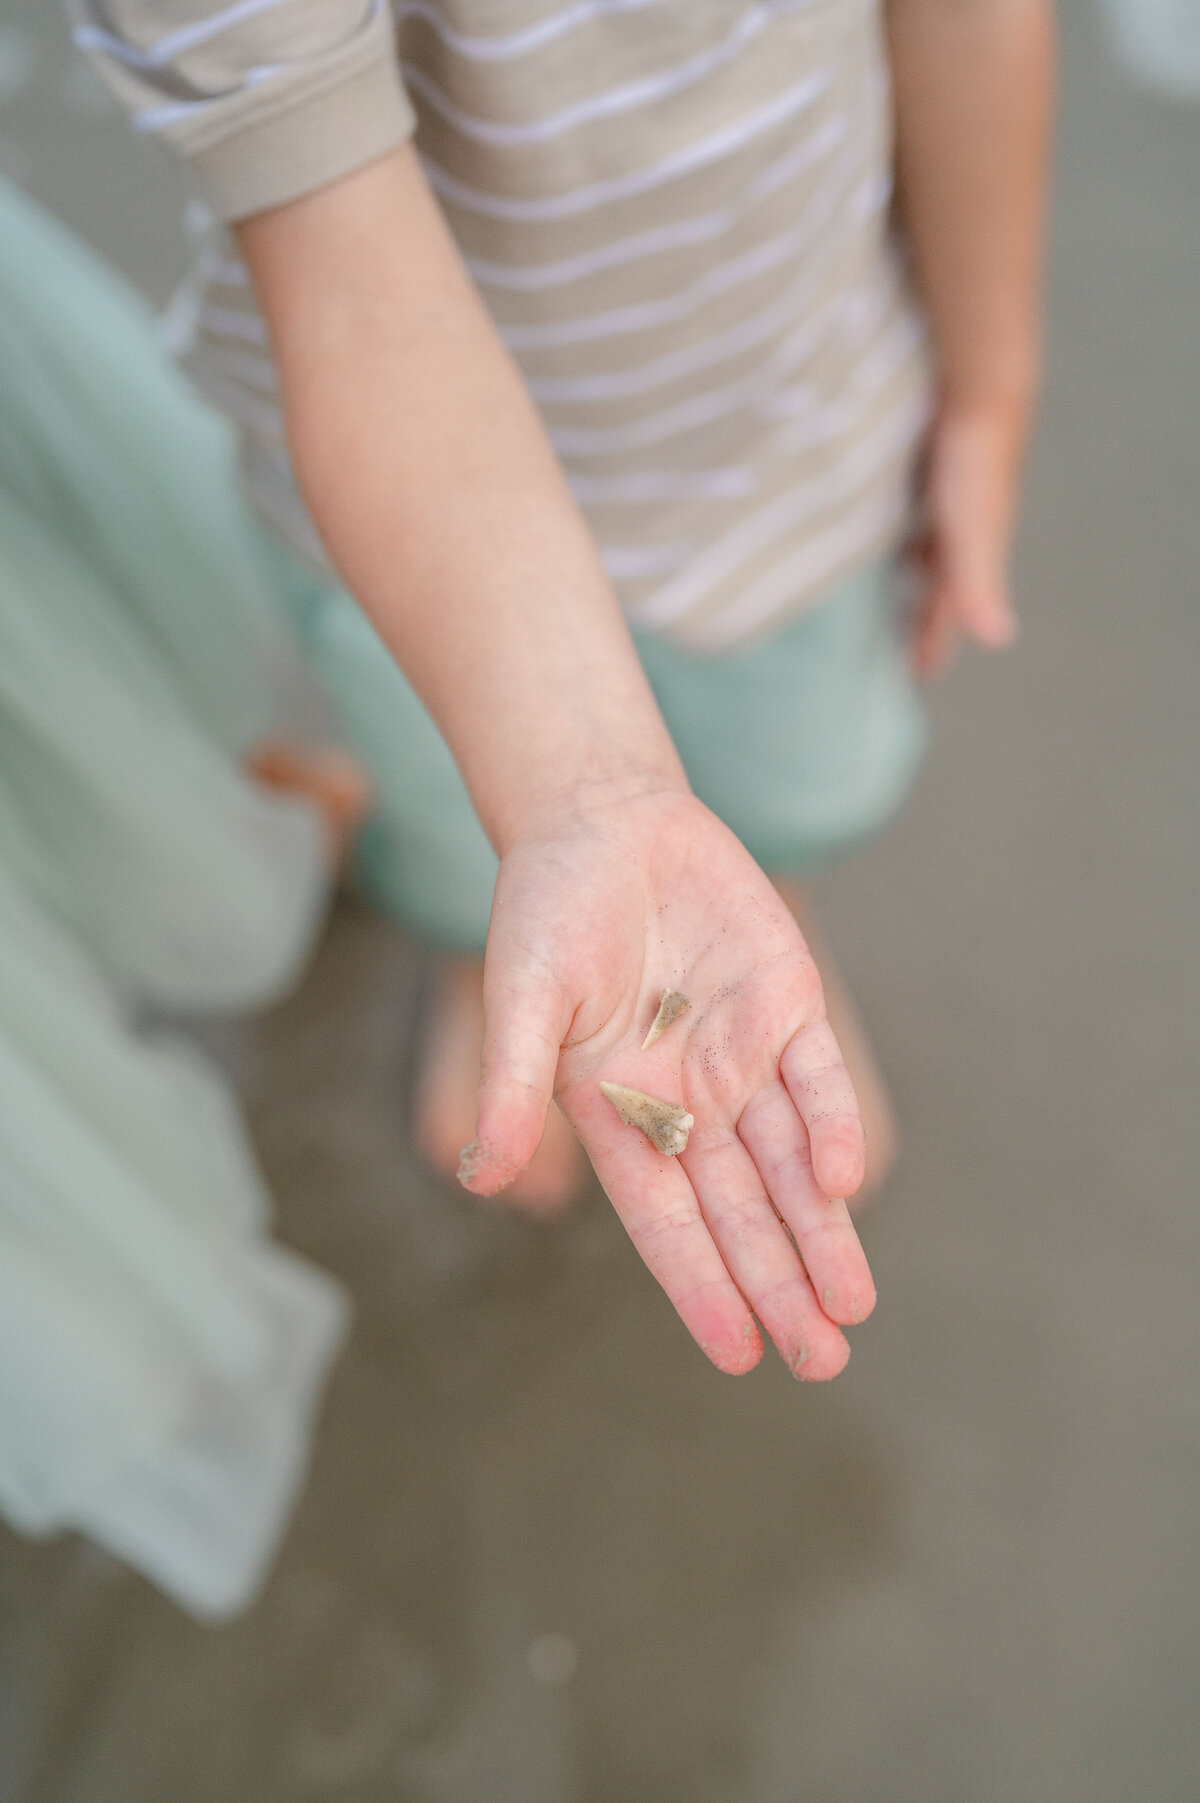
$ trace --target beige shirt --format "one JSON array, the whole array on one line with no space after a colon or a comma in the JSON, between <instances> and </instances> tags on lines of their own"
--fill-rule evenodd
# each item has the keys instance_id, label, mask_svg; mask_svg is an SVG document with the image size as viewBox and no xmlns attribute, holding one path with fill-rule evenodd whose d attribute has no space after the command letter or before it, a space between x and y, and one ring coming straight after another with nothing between
<instances>
[{"instance_id":1,"label":"beige shirt","mask_svg":"<svg viewBox=\"0 0 1200 1803\"><path fill-rule=\"evenodd\" d=\"M193 164L215 214L226 221L297 196L380 155L414 130L427 173L490 312L522 370L633 625L715 652L775 630L854 568L897 542L906 526L914 447L927 416L929 387L923 331L890 230L890 96L876 0L391 0L158 0L76 0L80 39L131 111L136 129L162 137ZM176 315L188 322L188 363L204 388L241 425L251 498L299 546L320 555L288 475L273 367L246 273L223 234L207 243Z\"/></svg>"}]
</instances>

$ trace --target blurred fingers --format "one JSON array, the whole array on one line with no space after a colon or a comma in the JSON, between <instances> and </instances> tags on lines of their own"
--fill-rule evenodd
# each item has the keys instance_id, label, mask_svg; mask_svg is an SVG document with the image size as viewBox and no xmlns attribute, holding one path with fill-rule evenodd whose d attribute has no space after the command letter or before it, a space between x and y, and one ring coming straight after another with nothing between
<instances>
[{"instance_id":1,"label":"blurred fingers","mask_svg":"<svg viewBox=\"0 0 1200 1803\"><path fill-rule=\"evenodd\" d=\"M1007 571L1015 491L1014 451L1003 435L977 421L947 421L934 438L929 467L927 501L930 529L927 561L931 579L930 640L927 650L935 668L945 627L960 629L986 648L1001 649L1013 644L1017 631Z\"/></svg>"},{"instance_id":2,"label":"blurred fingers","mask_svg":"<svg viewBox=\"0 0 1200 1803\"><path fill-rule=\"evenodd\" d=\"M921 677L931 677L943 673L951 662L959 630L957 616L951 601L940 584L932 583L919 606L913 635L912 662L915 672Z\"/></svg>"}]
</instances>

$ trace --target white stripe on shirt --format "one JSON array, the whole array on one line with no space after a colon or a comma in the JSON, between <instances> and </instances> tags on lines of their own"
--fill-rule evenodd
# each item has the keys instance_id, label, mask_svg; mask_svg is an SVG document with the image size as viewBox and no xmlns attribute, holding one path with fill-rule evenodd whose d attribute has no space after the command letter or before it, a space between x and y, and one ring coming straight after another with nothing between
<instances>
[{"instance_id":1,"label":"white stripe on shirt","mask_svg":"<svg viewBox=\"0 0 1200 1803\"><path fill-rule=\"evenodd\" d=\"M225 96L221 95L202 100L166 103L132 113L131 123L134 130L141 134L151 134L209 111L223 103ZM290 73L297 64L264 64L249 69L240 85L243 90L249 90L274 78Z\"/></svg>"},{"instance_id":2,"label":"white stripe on shirt","mask_svg":"<svg viewBox=\"0 0 1200 1803\"><path fill-rule=\"evenodd\" d=\"M768 361L746 375L719 388L707 390L640 419L609 427L551 428L551 441L561 456L607 456L641 449L693 430L744 409L760 407L774 391L781 377L806 362L835 322L845 297L836 296L808 317L775 350Z\"/></svg>"},{"instance_id":3,"label":"white stripe on shirt","mask_svg":"<svg viewBox=\"0 0 1200 1803\"><path fill-rule=\"evenodd\" d=\"M695 550L695 540L689 539L670 543L625 547L599 546L599 553L607 574L614 581L644 580L679 568Z\"/></svg>"},{"instance_id":4,"label":"white stripe on shirt","mask_svg":"<svg viewBox=\"0 0 1200 1803\"><path fill-rule=\"evenodd\" d=\"M854 451L835 466L752 513L715 542L686 571L630 611L632 620L641 628L660 629L698 604L715 588L736 575L737 570L788 533L797 529L823 509L847 500L907 448L920 424L908 399L878 424L870 438L856 445Z\"/></svg>"},{"instance_id":5,"label":"white stripe on shirt","mask_svg":"<svg viewBox=\"0 0 1200 1803\"><path fill-rule=\"evenodd\" d=\"M417 17L431 26L445 45L464 58L484 62L511 60L537 49L595 18L641 11L661 4L663 0L582 0L558 13L506 36L492 38L473 36L457 31L444 20L438 8L427 0L400 0L393 8L397 22Z\"/></svg>"},{"instance_id":6,"label":"white stripe on shirt","mask_svg":"<svg viewBox=\"0 0 1200 1803\"><path fill-rule=\"evenodd\" d=\"M99 51L132 68L150 70L162 68L181 55L240 23L284 5L293 4L295 0L236 0L235 4L208 18L164 36L146 51L129 44L101 28L85 24L77 27L73 34L75 43L82 49Z\"/></svg>"},{"instance_id":7,"label":"white stripe on shirt","mask_svg":"<svg viewBox=\"0 0 1200 1803\"><path fill-rule=\"evenodd\" d=\"M598 476L568 472L568 482L574 496L582 504L597 506L654 505L667 501L724 500L744 499L759 487L759 480L753 468L735 467L696 470L648 469L626 471L613 476Z\"/></svg>"},{"instance_id":8,"label":"white stripe on shirt","mask_svg":"<svg viewBox=\"0 0 1200 1803\"><path fill-rule=\"evenodd\" d=\"M401 65L407 86L463 136L471 141L494 146L515 146L540 143L580 127L662 101L702 81L732 61L776 19L805 4L807 0L760 0L743 13L725 39L673 68L594 94L556 113L518 122L491 121L461 110L425 72L410 63Z\"/></svg>"},{"instance_id":9,"label":"white stripe on shirt","mask_svg":"<svg viewBox=\"0 0 1200 1803\"><path fill-rule=\"evenodd\" d=\"M535 222L570 217L616 201L628 199L697 171L718 160L734 154L810 107L829 85L829 74L821 69L779 95L762 108L644 168L557 194L522 198L496 195L461 182L427 159L425 169L433 189L457 206L496 219Z\"/></svg>"},{"instance_id":10,"label":"white stripe on shirt","mask_svg":"<svg viewBox=\"0 0 1200 1803\"><path fill-rule=\"evenodd\" d=\"M734 203L713 213L690 217L626 238L609 241L588 252L553 262L519 266L503 265L468 256L467 266L481 287L525 293L541 291L570 284L644 258L713 242L741 223L752 206L776 193L839 145L848 127L841 113L829 115L811 135L753 176Z\"/></svg>"},{"instance_id":11,"label":"white stripe on shirt","mask_svg":"<svg viewBox=\"0 0 1200 1803\"><path fill-rule=\"evenodd\" d=\"M586 317L527 327L501 327L501 335L513 352L547 349L654 330L678 323L707 304L796 260L801 250L812 250L818 233L827 224L843 194L845 171L837 171L840 180L827 182L810 203L804 218L786 232L763 241L740 256L709 267L698 279L676 294ZM540 399L592 399L636 390L637 385L654 381L655 363L632 367L618 375L582 373L555 384L534 389ZM779 296L766 309L742 319L731 331L756 331L782 304ZM672 356L691 355L716 339L687 346L658 362L669 364ZM813 267L807 263L797 279L805 288L813 285ZM629 379L636 385L632 388L612 387ZM774 328L762 325L765 334Z\"/></svg>"},{"instance_id":12,"label":"white stripe on shirt","mask_svg":"<svg viewBox=\"0 0 1200 1803\"><path fill-rule=\"evenodd\" d=\"M892 529L897 516L903 509L907 484L905 472L899 472L894 482L873 490L866 498L776 564L767 573L729 600L714 618L698 623L693 630L697 648L716 653L740 644L767 624L774 614L788 608L798 595L815 594L864 546L876 543Z\"/></svg>"}]
</instances>

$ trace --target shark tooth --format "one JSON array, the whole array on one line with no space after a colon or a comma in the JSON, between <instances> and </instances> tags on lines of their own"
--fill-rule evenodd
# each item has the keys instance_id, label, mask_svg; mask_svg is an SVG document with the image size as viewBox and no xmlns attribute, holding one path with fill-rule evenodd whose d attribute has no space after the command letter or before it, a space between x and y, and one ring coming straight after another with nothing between
<instances>
[{"instance_id":1,"label":"shark tooth","mask_svg":"<svg viewBox=\"0 0 1200 1803\"><path fill-rule=\"evenodd\" d=\"M695 1118L680 1105L667 1102L621 1084L601 1081L600 1088L625 1124L639 1128L660 1152L668 1156L676 1156L686 1149L689 1133Z\"/></svg>"},{"instance_id":2,"label":"shark tooth","mask_svg":"<svg viewBox=\"0 0 1200 1803\"><path fill-rule=\"evenodd\" d=\"M665 988L662 992L659 1001L658 1010L646 1036L641 1049L646 1050L679 1018L690 1009L690 1003L687 997L669 988Z\"/></svg>"}]
</instances>

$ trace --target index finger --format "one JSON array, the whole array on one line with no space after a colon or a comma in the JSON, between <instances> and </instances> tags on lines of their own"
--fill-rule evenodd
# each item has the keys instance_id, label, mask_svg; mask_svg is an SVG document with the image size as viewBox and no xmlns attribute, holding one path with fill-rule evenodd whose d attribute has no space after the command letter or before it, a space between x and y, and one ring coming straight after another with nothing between
<instances>
[{"instance_id":1,"label":"index finger","mask_svg":"<svg viewBox=\"0 0 1200 1803\"><path fill-rule=\"evenodd\" d=\"M704 1220L694 1189L677 1160L658 1152L641 1133L615 1122L615 1132L597 1110L572 1106L573 1097L562 1096L605 1191L646 1266L660 1284L699 1347L717 1368L732 1375L747 1372L760 1362L763 1340L748 1304L732 1278Z\"/></svg>"}]
</instances>

